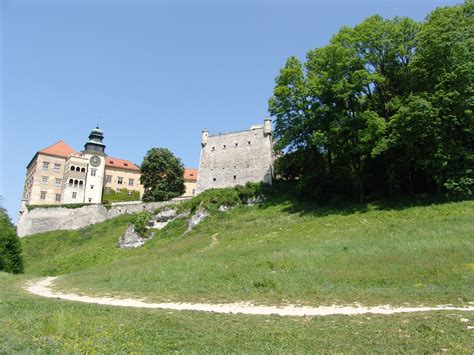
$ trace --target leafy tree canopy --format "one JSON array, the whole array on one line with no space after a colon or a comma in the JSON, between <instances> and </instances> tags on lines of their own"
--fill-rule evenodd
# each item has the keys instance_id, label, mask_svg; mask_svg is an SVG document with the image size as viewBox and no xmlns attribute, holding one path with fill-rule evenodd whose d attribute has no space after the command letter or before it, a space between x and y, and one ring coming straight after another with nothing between
<instances>
[{"instance_id":1,"label":"leafy tree canopy","mask_svg":"<svg viewBox=\"0 0 474 355\"><path fill-rule=\"evenodd\" d=\"M144 201L164 201L181 195L185 192L184 179L184 167L180 159L174 156L172 152L166 148L152 148L147 153L141 165L141 170L142 174L140 180L145 190L143 198Z\"/></svg>"},{"instance_id":2,"label":"leafy tree canopy","mask_svg":"<svg viewBox=\"0 0 474 355\"><path fill-rule=\"evenodd\" d=\"M23 262L21 252L21 243L16 233L16 229L11 222L9 217L5 209L0 208L0 271L3 271L13 273L23 273Z\"/></svg>"},{"instance_id":3,"label":"leafy tree canopy","mask_svg":"<svg viewBox=\"0 0 474 355\"><path fill-rule=\"evenodd\" d=\"M306 186L306 192L315 195L321 192L321 186L327 187L333 194L352 194L363 200L375 196L447 191L474 193L474 121L472 113L474 104L474 43L474 0L468 0L462 5L435 9L424 22L418 23L408 18L385 19L377 15L369 17L353 28L343 27L326 46L308 51L305 63L294 57L289 58L277 77L273 95L269 100L269 110L275 121L276 148L286 154L276 166L283 177L297 180Z\"/></svg>"}]
</instances>

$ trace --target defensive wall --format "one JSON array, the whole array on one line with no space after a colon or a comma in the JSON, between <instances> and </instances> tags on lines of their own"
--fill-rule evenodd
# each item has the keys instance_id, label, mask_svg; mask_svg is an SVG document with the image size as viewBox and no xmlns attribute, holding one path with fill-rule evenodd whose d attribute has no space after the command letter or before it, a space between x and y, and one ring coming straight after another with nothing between
<instances>
[{"instance_id":1,"label":"defensive wall","mask_svg":"<svg viewBox=\"0 0 474 355\"><path fill-rule=\"evenodd\" d=\"M252 126L249 130L213 135L209 135L207 130L202 130L201 147L201 151L197 189L198 193L211 188L224 188L239 185L243 185L248 182L263 182L268 184L272 184L272 168L273 158L272 147L273 149L271 119L266 119L263 125L258 125Z\"/></svg>"},{"instance_id":2,"label":"defensive wall","mask_svg":"<svg viewBox=\"0 0 474 355\"><path fill-rule=\"evenodd\" d=\"M74 230L105 221L123 214L131 214L146 210L151 211L171 203L176 203L185 199L180 199L161 202L139 203L115 203L109 209L101 204L92 204L77 208L57 207L42 208L38 207L30 210L26 209L20 214L17 225L17 234L21 237L38 233L60 230Z\"/></svg>"}]
</instances>

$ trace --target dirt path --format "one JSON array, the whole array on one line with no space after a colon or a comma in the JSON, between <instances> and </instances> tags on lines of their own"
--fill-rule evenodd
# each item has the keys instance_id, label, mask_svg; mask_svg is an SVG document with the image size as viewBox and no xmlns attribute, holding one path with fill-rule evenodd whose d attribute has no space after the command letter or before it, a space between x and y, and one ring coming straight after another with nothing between
<instances>
[{"instance_id":1,"label":"dirt path","mask_svg":"<svg viewBox=\"0 0 474 355\"><path fill-rule=\"evenodd\" d=\"M457 311L474 311L474 303L471 302L469 307L435 306L437 307L411 307L405 308L385 306L368 307L356 306L334 306L310 307L286 306L282 307L270 306L258 306L247 303L219 304L183 303L147 303L140 299L122 299L106 297L94 297L54 292L50 288L56 277L48 277L30 284L26 286L26 290L32 293L43 297L54 298L87 303L127 307L182 310L210 312L234 314L236 313L258 315L302 316L352 315L364 314L368 313L377 314L386 314L418 312L446 310Z\"/></svg>"}]
</instances>

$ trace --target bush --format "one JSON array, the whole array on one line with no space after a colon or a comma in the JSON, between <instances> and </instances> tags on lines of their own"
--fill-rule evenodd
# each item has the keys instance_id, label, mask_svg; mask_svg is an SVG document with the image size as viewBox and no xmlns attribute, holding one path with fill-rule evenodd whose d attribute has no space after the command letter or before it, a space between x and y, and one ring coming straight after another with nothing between
<instances>
[{"instance_id":1,"label":"bush","mask_svg":"<svg viewBox=\"0 0 474 355\"><path fill-rule=\"evenodd\" d=\"M147 228L152 216L150 212L146 211L142 211L142 212L135 214L132 218L132 222L137 233L138 234L143 237L146 236L147 230Z\"/></svg>"},{"instance_id":2,"label":"bush","mask_svg":"<svg viewBox=\"0 0 474 355\"><path fill-rule=\"evenodd\" d=\"M131 191L130 195L129 192L126 188L124 188L119 191L118 192L111 189L108 192L106 188L104 190L102 198L103 203L105 202L109 203L116 202L135 201L139 201L140 199L140 195L139 191Z\"/></svg>"},{"instance_id":3,"label":"bush","mask_svg":"<svg viewBox=\"0 0 474 355\"><path fill-rule=\"evenodd\" d=\"M0 208L0 271L4 271L12 273L23 273L23 262L21 252L21 243L16 233L16 229L11 222L5 209Z\"/></svg>"}]
</instances>

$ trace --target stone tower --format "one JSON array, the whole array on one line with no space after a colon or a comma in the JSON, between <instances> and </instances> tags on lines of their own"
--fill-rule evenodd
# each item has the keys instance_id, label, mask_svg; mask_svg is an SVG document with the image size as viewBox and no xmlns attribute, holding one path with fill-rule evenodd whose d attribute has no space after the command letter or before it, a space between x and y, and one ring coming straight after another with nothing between
<instances>
[{"instance_id":1,"label":"stone tower","mask_svg":"<svg viewBox=\"0 0 474 355\"><path fill-rule=\"evenodd\" d=\"M102 191L104 182L105 162L105 144L102 142L104 138L102 130L98 126L92 130L89 136L89 141L84 145L85 149L82 153L82 157L86 158L88 163L87 171L87 175L84 193L84 202L89 203L101 203L102 199Z\"/></svg>"},{"instance_id":2,"label":"stone tower","mask_svg":"<svg viewBox=\"0 0 474 355\"><path fill-rule=\"evenodd\" d=\"M263 182L268 184L272 184L272 167L273 157L272 150L273 146L272 137L272 124L270 119L265 119L263 124L251 126L249 130L213 135L209 135L207 130L202 130L201 141L201 150L198 181L197 182L197 192L199 193L210 188L219 188L230 187L238 185L243 185L248 182Z\"/></svg>"}]
</instances>

